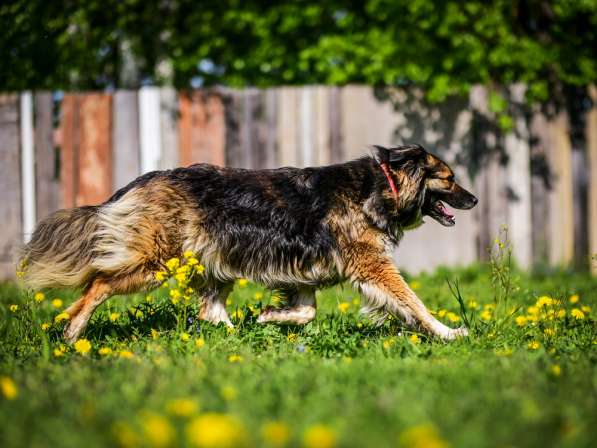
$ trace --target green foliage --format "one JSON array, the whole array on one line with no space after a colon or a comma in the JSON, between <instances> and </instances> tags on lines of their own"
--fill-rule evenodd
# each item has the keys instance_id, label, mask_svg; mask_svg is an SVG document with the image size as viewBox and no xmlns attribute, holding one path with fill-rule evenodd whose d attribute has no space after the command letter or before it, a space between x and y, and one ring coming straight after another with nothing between
<instances>
[{"instance_id":1,"label":"green foliage","mask_svg":"<svg viewBox=\"0 0 597 448\"><path fill-rule=\"evenodd\" d=\"M205 415L233 416L244 428L248 446L265 446L269 440L261 430L267 422L279 421L289 429L288 446L302 446L306 431L321 424L335 435L339 446L417 446L546 446L588 447L594 442L595 402L595 280L585 275L557 271L535 278L510 268L507 243L497 240L492 265L440 271L409 278L410 285L443 322L457 327L461 306L472 329L470 338L446 344L406 330L394 319L378 328L357 314L360 298L348 287L336 287L318 293L318 319L303 327L262 326L254 322L261 306L276 302L275 295L253 284L237 283L228 305L236 330L188 320L181 326L181 317L197 316L196 301L174 303L166 287L150 294L113 298L99 309L84 336L90 343L90 351L81 355L73 348L62 348L61 331L64 322L51 323L77 292L56 290L37 300L11 284L0 285L0 438L5 446L186 446L192 424ZM445 279L450 279L460 303L455 300ZM230 427L229 420L220 421L224 428ZM64 303L51 304L58 296Z\"/></svg>"},{"instance_id":2,"label":"green foliage","mask_svg":"<svg viewBox=\"0 0 597 448\"><path fill-rule=\"evenodd\" d=\"M552 87L561 85L584 86L597 80L597 1L539 0L446 1L416 0L319 1L207 0L199 3L188 0L157 2L106 0L47 2L39 0L18 0L0 5L0 50L5 56L0 75L2 89L134 87L142 83L169 83L185 88L192 85L268 86L282 84L330 84L361 83L398 86L417 85L425 88L429 101L441 101L450 95L466 92L472 84L508 85L514 82L528 83L528 99L545 101Z\"/></svg>"}]
</instances>

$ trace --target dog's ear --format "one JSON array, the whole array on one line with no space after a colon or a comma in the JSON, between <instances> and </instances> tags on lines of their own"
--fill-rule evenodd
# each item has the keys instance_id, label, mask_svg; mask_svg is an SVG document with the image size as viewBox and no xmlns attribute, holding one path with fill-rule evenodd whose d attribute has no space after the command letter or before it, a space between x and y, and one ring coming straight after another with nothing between
<instances>
[{"instance_id":1,"label":"dog's ear","mask_svg":"<svg viewBox=\"0 0 597 448\"><path fill-rule=\"evenodd\" d=\"M378 164L388 164L390 161L390 151L389 149L382 146L377 145L373 145L372 147L372 151L374 159L376 160Z\"/></svg>"},{"instance_id":2,"label":"dog's ear","mask_svg":"<svg viewBox=\"0 0 597 448\"><path fill-rule=\"evenodd\" d=\"M411 160L417 162L425 161L427 153L424 148L419 145L407 145L389 149L389 163L402 163L406 161Z\"/></svg>"}]
</instances>

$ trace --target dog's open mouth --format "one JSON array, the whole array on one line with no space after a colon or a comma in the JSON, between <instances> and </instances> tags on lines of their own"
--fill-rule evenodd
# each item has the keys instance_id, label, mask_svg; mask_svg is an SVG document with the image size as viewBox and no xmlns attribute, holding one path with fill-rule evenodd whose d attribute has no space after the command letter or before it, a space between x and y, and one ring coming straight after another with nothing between
<instances>
[{"instance_id":1,"label":"dog's open mouth","mask_svg":"<svg viewBox=\"0 0 597 448\"><path fill-rule=\"evenodd\" d=\"M445 226L451 226L455 225L455 216L448 212L446 207L442 201L438 199L431 198L427 200L423 208L423 213L431 217L437 221L441 224Z\"/></svg>"}]
</instances>

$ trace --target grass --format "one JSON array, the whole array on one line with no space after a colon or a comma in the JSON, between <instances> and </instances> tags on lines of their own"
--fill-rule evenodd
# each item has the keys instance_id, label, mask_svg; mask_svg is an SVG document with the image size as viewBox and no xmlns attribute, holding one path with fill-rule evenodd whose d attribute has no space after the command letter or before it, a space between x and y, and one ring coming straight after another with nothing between
<instances>
[{"instance_id":1,"label":"grass","mask_svg":"<svg viewBox=\"0 0 597 448\"><path fill-rule=\"evenodd\" d=\"M378 328L358 314L360 299L347 285L318 292L319 314L315 321L303 327L262 326L254 322L261 306L277 301L273 294L249 283L238 282L227 306L237 328L233 331L196 321L197 304L172 303L165 288L150 294L112 299L97 311L84 337L91 345L85 355L63 345L59 334L64 322L54 323L53 319L77 293L73 291L47 292L41 303L9 282L0 286L0 445L6 447L86 446L304 446L315 447L350 446L477 447L564 446L573 447L594 446L597 436L597 374L595 368L597 342L594 314L597 286L594 277L557 270L532 276L510 271L503 259L489 265L456 270L441 269L432 274L408 278L411 285L438 317L453 327L469 322L471 337L447 344L405 330L393 319ZM87 349L84 342L77 345L80 351Z\"/></svg>"}]
</instances>

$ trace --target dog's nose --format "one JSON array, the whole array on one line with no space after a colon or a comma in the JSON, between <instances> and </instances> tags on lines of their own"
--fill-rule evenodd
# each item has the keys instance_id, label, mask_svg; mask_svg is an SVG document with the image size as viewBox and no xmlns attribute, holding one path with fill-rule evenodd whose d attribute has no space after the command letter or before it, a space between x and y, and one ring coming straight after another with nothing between
<instances>
[{"instance_id":1,"label":"dog's nose","mask_svg":"<svg viewBox=\"0 0 597 448\"><path fill-rule=\"evenodd\" d=\"M478 198L474 196L473 195L472 200L473 206L475 206L478 202Z\"/></svg>"}]
</instances>

